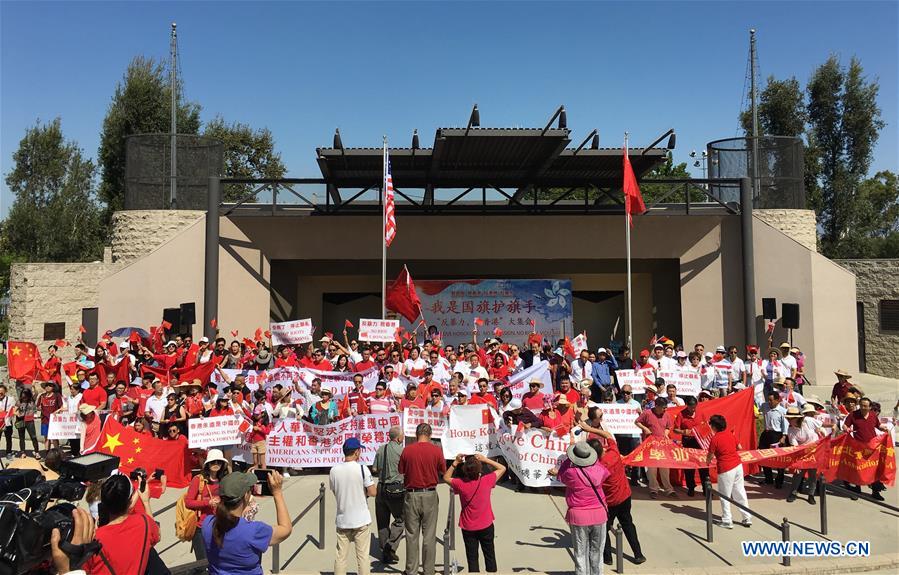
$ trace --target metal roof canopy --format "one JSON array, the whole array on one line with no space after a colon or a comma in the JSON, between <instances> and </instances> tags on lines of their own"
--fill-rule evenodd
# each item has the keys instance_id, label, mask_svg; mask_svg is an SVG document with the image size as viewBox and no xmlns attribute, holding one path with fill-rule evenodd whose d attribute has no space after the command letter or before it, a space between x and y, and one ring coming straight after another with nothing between
<instances>
[{"instance_id":1,"label":"metal roof canopy","mask_svg":"<svg viewBox=\"0 0 899 575\"><path fill-rule=\"evenodd\" d=\"M489 186L518 189L518 195L528 188L620 186L623 179L622 148L568 148L570 131L567 127L551 128L468 128L437 128L433 148L389 148L392 177L396 188L463 188ZM383 150L379 148L347 148L341 147L317 148L317 160L324 179L332 188L379 186L383 176ZM668 150L664 148L630 148L630 160L638 179L665 160Z\"/></svg>"}]
</instances>

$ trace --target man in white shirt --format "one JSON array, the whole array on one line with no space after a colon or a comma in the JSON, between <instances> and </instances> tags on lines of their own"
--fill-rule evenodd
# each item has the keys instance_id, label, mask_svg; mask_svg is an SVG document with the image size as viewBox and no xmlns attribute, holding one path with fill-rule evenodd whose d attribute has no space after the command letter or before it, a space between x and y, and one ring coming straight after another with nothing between
<instances>
[{"instance_id":1,"label":"man in white shirt","mask_svg":"<svg viewBox=\"0 0 899 575\"><path fill-rule=\"evenodd\" d=\"M727 357L731 364L731 380L734 389L739 390L744 388L743 384L745 367L744 361L737 356L737 346L732 345L727 348Z\"/></svg>"},{"instance_id":2,"label":"man in white shirt","mask_svg":"<svg viewBox=\"0 0 899 575\"><path fill-rule=\"evenodd\" d=\"M465 371L469 372L465 376L465 383L470 386L476 383L480 378L489 379L489 375L484 367L480 366L479 356L476 352L472 351L469 355L468 359L469 363Z\"/></svg>"},{"instance_id":3,"label":"man in white shirt","mask_svg":"<svg viewBox=\"0 0 899 575\"><path fill-rule=\"evenodd\" d=\"M589 359L590 352L585 349L580 352L580 357L571 364L571 380L579 382L588 379L593 380L593 366Z\"/></svg>"},{"instance_id":4,"label":"man in white shirt","mask_svg":"<svg viewBox=\"0 0 899 575\"><path fill-rule=\"evenodd\" d=\"M376 496L377 488L367 467L359 462L362 446L358 438L351 437L343 443L344 462L332 467L329 474L329 485L336 498L336 521L337 543L334 575L347 575L347 559L351 543L355 548L358 575L370 575L370 532L371 516L366 498Z\"/></svg>"},{"instance_id":5,"label":"man in white shirt","mask_svg":"<svg viewBox=\"0 0 899 575\"><path fill-rule=\"evenodd\" d=\"M662 369L662 365L661 361L664 356L664 346L660 343L656 343L653 348L650 358L648 360L648 364L657 372Z\"/></svg>"},{"instance_id":6,"label":"man in white shirt","mask_svg":"<svg viewBox=\"0 0 899 575\"><path fill-rule=\"evenodd\" d=\"M798 368L797 359L790 354L791 346L789 343L785 342L780 345L781 358L781 362L790 372L789 377L790 377L795 379Z\"/></svg>"},{"instance_id":7,"label":"man in white shirt","mask_svg":"<svg viewBox=\"0 0 899 575\"><path fill-rule=\"evenodd\" d=\"M147 399L145 407L145 415L150 417L153 421L160 422L164 413L167 402L168 389L163 386L162 380L156 380L153 385L154 393Z\"/></svg>"}]
</instances>

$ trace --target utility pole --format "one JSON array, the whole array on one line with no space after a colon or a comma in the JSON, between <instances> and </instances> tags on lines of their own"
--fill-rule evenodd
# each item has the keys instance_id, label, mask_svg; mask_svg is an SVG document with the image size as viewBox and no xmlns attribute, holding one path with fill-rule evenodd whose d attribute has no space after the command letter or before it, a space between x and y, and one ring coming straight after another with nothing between
<instances>
[{"instance_id":1,"label":"utility pole","mask_svg":"<svg viewBox=\"0 0 899 575\"><path fill-rule=\"evenodd\" d=\"M750 29L750 39L751 101L752 125L752 178L753 198L757 199L760 195L759 166L759 138L758 105L757 66L757 59L755 29Z\"/></svg>"},{"instance_id":2,"label":"utility pole","mask_svg":"<svg viewBox=\"0 0 899 575\"><path fill-rule=\"evenodd\" d=\"M170 57L171 61L170 68L171 110L171 122L170 145L171 149L170 174L170 208L176 208L177 200L177 96L178 92L177 85L177 40L176 23L172 21L171 28Z\"/></svg>"}]
</instances>

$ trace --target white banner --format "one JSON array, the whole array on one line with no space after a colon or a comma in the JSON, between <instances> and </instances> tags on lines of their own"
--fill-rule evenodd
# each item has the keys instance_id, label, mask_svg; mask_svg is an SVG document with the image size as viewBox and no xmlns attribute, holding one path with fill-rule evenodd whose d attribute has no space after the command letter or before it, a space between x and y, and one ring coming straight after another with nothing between
<instances>
[{"instance_id":1,"label":"white banner","mask_svg":"<svg viewBox=\"0 0 899 575\"><path fill-rule=\"evenodd\" d=\"M352 372L343 372L321 371L305 368L292 368L298 369L299 375L298 384L304 388L308 388L312 381L318 377L321 381L321 387L331 389L332 393L335 398L342 396L354 388L353 379L354 375L362 375L364 389L369 392L373 392L379 378L379 372L377 367L372 367L365 371L356 373Z\"/></svg>"},{"instance_id":2,"label":"white banner","mask_svg":"<svg viewBox=\"0 0 899 575\"><path fill-rule=\"evenodd\" d=\"M575 353L574 357L577 358L580 356L581 351L588 350L587 338L585 334L581 333L576 337L571 340L571 343Z\"/></svg>"},{"instance_id":3,"label":"white banner","mask_svg":"<svg viewBox=\"0 0 899 575\"><path fill-rule=\"evenodd\" d=\"M81 437L81 433L83 426L79 413L60 412L50 414L47 439L54 440L77 439Z\"/></svg>"},{"instance_id":4,"label":"white banner","mask_svg":"<svg viewBox=\"0 0 899 575\"><path fill-rule=\"evenodd\" d=\"M549 470L559 468L566 450L570 444L570 436L560 437L554 433L550 434L543 430L531 428L516 433L516 429L509 429L503 422L498 435L498 443L509 470L515 473L525 486L533 487L558 486L562 484L548 474Z\"/></svg>"},{"instance_id":5,"label":"white banner","mask_svg":"<svg viewBox=\"0 0 899 575\"><path fill-rule=\"evenodd\" d=\"M357 437L363 445L362 456L359 463L371 465L378 447L388 441L390 427L401 425L400 413L353 416L328 425L314 425L304 420L294 419L275 420L272 432L267 436L266 465L291 468L300 467L331 467L344 461L342 446L345 440L351 437Z\"/></svg>"},{"instance_id":6,"label":"white banner","mask_svg":"<svg viewBox=\"0 0 899 575\"><path fill-rule=\"evenodd\" d=\"M419 424L426 423L430 425L432 430L432 439L440 439L444 436L448 423L448 418L441 413L436 412L424 409L408 407L403 411L403 421L404 435L407 437L416 437L416 428Z\"/></svg>"},{"instance_id":7,"label":"white banner","mask_svg":"<svg viewBox=\"0 0 899 575\"><path fill-rule=\"evenodd\" d=\"M238 429L242 418L229 415L221 416L205 418L192 418L188 420L188 447L202 449L227 445L239 445L243 438Z\"/></svg>"},{"instance_id":8,"label":"white banner","mask_svg":"<svg viewBox=\"0 0 899 575\"><path fill-rule=\"evenodd\" d=\"M529 382L533 379L539 379L543 382L543 386L541 390L544 394L552 395L554 393L549 370L549 361L543 360L528 368L517 373L509 376L508 380L509 386L514 398L521 399L523 395L529 391ZM477 387L475 383L473 391L477 391Z\"/></svg>"},{"instance_id":9,"label":"white banner","mask_svg":"<svg viewBox=\"0 0 899 575\"><path fill-rule=\"evenodd\" d=\"M641 434L640 429L636 426L635 421L639 416L642 409L638 406L616 403L610 404L597 404L603 413L602 422L602 428L613 434L626 435L637 435Z\"/></svg>"},{"instance_id":10,"label":"white banner","mask_svg":"<svg viewBox=\"0 0 899 575\"><path fill-rule=\"evenodd\" d=\"M681 371L667 370L658 372L658 377L664 378L666 385L673 384L677 387L677 396L698 396L701 390L701 386L700 377L698 373L690 371Z\"/></svg>"},{"instance_id":11,"label":"white banner","mask_svg":"<svg viewBox=\"0 0 899 575\"><path fill-rule=\"evenodd\" d=\"M441 442L445 458L449 460L454 459L457 454L469 454L481 453L488 456L500 453L496 435L496 427L499 417L491 406L482 404L477 405L467 405L451 406L448 425Z\"/></svg>"},{"instance_id":12,"label":"white banner","mask_svg":"<svg viewBox=\"0 0 899 575\"><path fill-rule=\"evenodd\" d=\"M399 320L364 319L359 319L359 325L358 338L360 341L379 342L394 342L396 334L399 325Z\"/></svg>"},{"instance_id":13,"label":"white banner","mask_svg":"<svg viewBox=\"0 0 899 575\"><path fill-rule=\"evenodd\" d=\"M311 318L293 321L283 322L270 322L271 341L273 346L296 344L311 342L313 330Z\"/></svg>"},{"instance_id":14,"label":"white banner","mask_svg":"<svg viewBox=\"0 0 899 575\"><path fill-rule=\"evenodd\" d=\"M619 388L625 385L630 385L632 389L633 394L644 394L647 383L654 384L654 379L653 370L650 368L640 370L616 370L615 375Z\"/></svg>"}]
</instances>

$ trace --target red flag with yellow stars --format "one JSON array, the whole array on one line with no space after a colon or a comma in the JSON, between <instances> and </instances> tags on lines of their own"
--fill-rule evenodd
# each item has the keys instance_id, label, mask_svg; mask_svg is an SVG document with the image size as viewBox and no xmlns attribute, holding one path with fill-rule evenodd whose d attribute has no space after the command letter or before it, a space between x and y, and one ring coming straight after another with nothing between
<instances>
[{"instance_id":1,"label":"red flag with yellow stars","mask_svg":"<svg viewBox=\"0 0 899 575\"><path fill-rule=\"evenodd\" d=\"M149 435L135 432L133 428L124 426L111 418L107 418L96 451L120 457L119 471L129 474L134 468L142 467L151 475L155 469L163 469L167 478L167 484L172 487L179 488L188 486L191 478L191 461L187 438L182 436L177 440L160 440Z\"/></svg>"},{"instance_id":2,"label":"red flag with yellow stars","mask_svg":"<svg viewBox=\"0 0 899 575\"><path fill-rule=\"evenodd\" d=\"M34 343L17 341L7 341L7 348L8 375L10 379L20 380L24 383L30 383L34 380L39 378L44 379L50 379L42 376L41 372L43 364L40 354L37 347Z\"/></svg>"}]
</instances>

